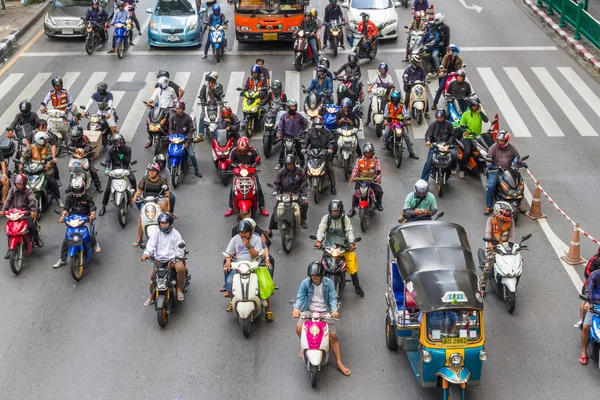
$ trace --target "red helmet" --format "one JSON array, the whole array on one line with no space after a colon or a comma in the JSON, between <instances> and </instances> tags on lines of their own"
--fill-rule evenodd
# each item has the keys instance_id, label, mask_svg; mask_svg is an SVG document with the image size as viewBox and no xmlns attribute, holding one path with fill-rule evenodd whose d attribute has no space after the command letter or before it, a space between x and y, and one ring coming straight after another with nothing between
<instances>
[{"instance_id":1,"label":"red helmet","mask_svg":"<svg viewBox=\"0 0 600 400\"><path fill-rule=\"evenodd\" d=\"M232 116L232 111L230 107L227 106L222 108L221 113L222 118L226 119L227 118L231 118Z\"/></svg>"},{"instance_id":2,"label":"red helmet","mask_svg":"<svg viewBox=\"0 0 600 400\"><path fill-rule=\"evenodd\" d=\"M511 136L509 132L507 131L500 131L497 136L496 140L496 144L497 144L499 148L504 149L509 143Z\"/></svg>"},{"instance_id":3,"label":"red helmet","mask_svg":"<svg viewBox=\"0 0 600 400\"><path fill-rule=\"evenodd\" d=\"M499 201L494 205L494 209L493 211L495 216L499 219L503 221L511 221L513 217L513 210L512 206L508 203L504 201Z\"/></svg>"},{"instance_id":4,"label":"red helmet","mask_svg":"<svg viewBox=\"0 0 600 400\"><path fill-rule=\"evenodd\" d=\"M246 137L240 137L237 142L237 147L239 152L241 149L248 150L250 146L250 144L249 139Z\"/></svg>"},{"instance_id":5,"label":"red helmet","mask_svg":"<svg viewBox=\"0 0 600 400\"><path fill-rule=\"evenodd\" d=\"M27 179L26 175L22 174L18 174L13 178L13 182L15 185L20 184L26 185L27 181Z\"/></svg>"}]
</instances>

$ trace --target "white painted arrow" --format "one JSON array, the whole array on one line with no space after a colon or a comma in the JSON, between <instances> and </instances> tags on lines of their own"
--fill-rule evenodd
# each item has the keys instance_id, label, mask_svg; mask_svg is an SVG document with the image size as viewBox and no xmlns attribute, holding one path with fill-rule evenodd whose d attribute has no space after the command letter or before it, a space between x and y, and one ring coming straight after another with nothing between
<instances>
[{"instance_id":1,"label":"white painted arrow","mask_svg":"<svg viewBox=\"0 0 600 400\"><path fill-rule=\"evenodd\" d=\"M479 13L482 11L483 7L473 4L472 6L468 6L466 3L466 0L459 0L460 3L467 9L473 9L477 11Z\"/></svg>"}]
</instances>

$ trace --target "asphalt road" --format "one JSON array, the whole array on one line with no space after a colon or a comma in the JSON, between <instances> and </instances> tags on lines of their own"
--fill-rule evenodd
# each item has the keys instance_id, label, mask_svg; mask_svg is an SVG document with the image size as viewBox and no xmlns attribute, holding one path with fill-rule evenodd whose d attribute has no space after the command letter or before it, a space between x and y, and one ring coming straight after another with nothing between
<instances>
[{"instance_id":1,"label":"asphalt road","mask_svg":"<svg viewBox=\"0 0 600 400\"><path fill-rule=\"evenodd\" d=\"M307 235L314 233L331 195L325 194L323 204L309 205L309 231L302 231L291 254L282 253L278 232L274 234L275 277L280 289L273 298L274 323L256 322L250 339L243 338L237 321L224 311L227 303L218 291L222 282L221 257L235 219L223 219L228 190L220 184L211 164L210 145L206 142L196 146L204 179L186 175L177 190L177 227L191 250L188 263L193 279L184 303L172 314L167 329L158 328L153 308L144 308L150 264L139 262L141 251L130 246L135 238L135 223L119 228L113 207L97 222L102 253L95 256L80 283L75 284L66 269L53 270L65 228L45 217L42 233L46 246L26 259L24 271L16 278L7 265L0 269L0 314L0 392L5 399L128 399L303 398L307 396L332 399L439 398L440 391L419 389L405 355L389 352L384 343L386 237L423 166L426 150L422 139L415 139L419 161L406 159L398 171L390 155L375 147L383 165L384 212L376 213L358 248L361 282L367 296L361 299L350 290L342 294L342 317L338 328L344 362L353 372L346 379L330 364L321 375L318 389L310 389L307 373L297 355L299 346L288 300L293 298L310 262L319 257ZM490 116L501 111L501 127L514 131L523 124L531 136L513 139L521 154L530 154L529 166L551 196L591 234L598 234L599 218L594 211L598 194L597 161L598 136L588 136L600 123L598 99L580 95L564 74L574 73L592 93L599 93L599 83L553 41L517 2L476 1L483 9L479 14L454 0L440 7L452 29L452 41L464 49L461 55L468 66L469 78ZM468 389L468 398L509 399L592 397L597 391L598 369L578 365L579 333L572 327L577 318L579 302L576 290L538 223L521 217L517 234L533 233L513 316L507 313L501 300L492 293L486 300L487 361L481 387ZM27 95L37 105L51 85L45 74L69 76L74 97L87 98L100 72L113 90L123 92L118 108L129 138L140 170L153 156L143 148L145 132L135 104L148 93L145 80L148 74L164 67L186 81L185 101L192 106L204 73L216 68L226 88L241 85L240 73L247 73L257 56L264 56L275 77L283 79L285 86L309 82L313 71L308 68L295 76L286 45L277 47L240 45L217 66L213 58L201 61L197 49L170 51L149 49L144 39L122 60L102 54L83 56L83 41L51 40L41 36L8 70L0 72L2 122L17 110L12 103ZM461 181L453 178L439 206L447 219L466 227L473 248L482 247L484 194L478 180L472 177ZM550 136L537 108L529 108L520 86L511 81L518 73L527 81L555 123L552 128L565 136ZM383 44L378 59L362 68L374 69L385 60L393 71L406 68L402 61L405 35L396 42ZM566 94L558 99L572 102L583 116L570 118L541 79L549 75ZM550 226L566 244L570 239L571 227L543 202ZM338 171L338 196L349 206L352 191ZM269 159L262 165L262 186L273 180L275 160ZM490 70L505 90L508 103L489 82ZM595 248L583 240L582 254L588 257ZM409 21L407 11L399 8L401 25ZM151 4L146 0L139 6L141 23L147 16L140 11ZM265 229L269 220L258 216L257 223ZM374 131L367 129L366 140L375 141ZM415 128L414 134L421 137L425 127ZM66 183L66 160L60 167ZM341 56L332 65L342 65Z\"/></svg>"}]
</instances>

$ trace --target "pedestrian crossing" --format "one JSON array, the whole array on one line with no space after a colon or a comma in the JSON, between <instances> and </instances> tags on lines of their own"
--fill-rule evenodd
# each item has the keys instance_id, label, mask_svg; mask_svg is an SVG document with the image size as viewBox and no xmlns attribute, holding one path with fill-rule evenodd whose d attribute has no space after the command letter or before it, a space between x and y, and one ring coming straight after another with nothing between
<instances>
[{"instance_id":1,"label":"pedestrian crossing","mask_svg":"<svg viewBox=\"0 0 600 400\"><path fill-rule=\"evenodd\" d=\"M596 126L600 126L600 99L597 94L599 87L595 82L589 84L570 67L539 67L523 68L498 66L473 68L468 71L468 80L481 100L488 116L500 113L500 126L520 138L597 137L598 133ZM51 87L50 80L57 75L62 75L65 88L72 88L77 93L71 93L78 107L87 103L99 81L107 81L120 117L119 130L129 142L140 132L145 132L145 119L147 109L143 102L149 99L156 81L155 71L143 72L133 71L55 72L21 73L7 74L0 83L0 106L5 110L0 116L0 130L9 125L18 111L18 102L28 98L36 110ZM180 71L172 74L173 80L186 91L183 99L188 105L188 112L197 116L201 110L197 98L205 80L206 72ZM271 71L272 80L281 79L289 99L296 99L302 105L305 97L300 89L303 83L306 87L315 72L308 68L303 71ZM243 85L249 72L243 71L219 72L219 80L225 88L225 100L238 116L242 119L241 100L237 88ZM423 139L431 118L419 126L414 120L411 129L415 139ZM398 90L402 89L403 69L389 70ZM363 71L364 89L368 88L367 81L373 81L378 73L377 69L367 69ZM428 85L430 106L438 86L437 79L433 79ZM374 127L368 127L359 137L374 137ZM369 103L368 98L364 105L365 114ZM442 98L438 106L445 106ZM255 138L260 139L260 132Z\"/></svg>"}]
</instances>

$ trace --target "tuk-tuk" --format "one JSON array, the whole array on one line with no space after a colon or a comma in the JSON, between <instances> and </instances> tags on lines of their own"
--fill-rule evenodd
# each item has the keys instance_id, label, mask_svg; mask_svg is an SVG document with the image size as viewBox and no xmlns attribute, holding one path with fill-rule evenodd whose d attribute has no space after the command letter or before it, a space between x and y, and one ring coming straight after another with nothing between
<instances>
[{"instance_id":1,"label":"tuk-tuk","mask_svg":"<svg viewBox=\"0 0 600 400\"><path fill-rule=\"evenodd\" d=\"M420 387L442 387L444 400L464 399L466 386L477 386L480 382L483 364L487 357L484 347L485 338L482 293L466 232L462 226L453 223L437 221L422 221L394 227L389 233L388 242L387 290L385 295L388 306L386 316L386 344L389 349L395 350L399 347L405 351Z\"/></svg>"}]
</instances>

